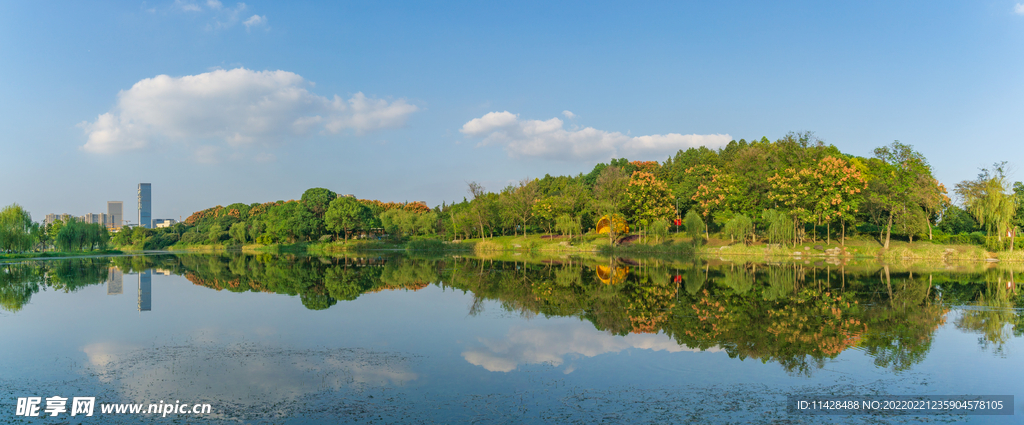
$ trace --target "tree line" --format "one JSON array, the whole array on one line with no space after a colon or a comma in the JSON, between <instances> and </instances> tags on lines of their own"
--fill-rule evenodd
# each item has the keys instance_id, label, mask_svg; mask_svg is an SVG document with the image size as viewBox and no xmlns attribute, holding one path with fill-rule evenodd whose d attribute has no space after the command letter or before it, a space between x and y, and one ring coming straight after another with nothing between
<instances>
[{"instance_id":1,"label":"tree line","mask_svg":"<svg viewBox=\"0 0 1024 425\"><path fill-rule=\"evenodd\" d=\"M18 204L12 204L0 210L0 252L21 252L33 250L55 250L65 252L97 250L106 250L111 236L107 230L102 224L86 223L76 218L59 219L47 225L42 225L32 221L30 214Z\"/></svg>"},{"instance_id":2,"label":"tree line","mask_svg":"<svg viewBox=\"0 0 1024 425\"><path fill-rule=\"evenodd\" d=\"M939 242L984 244L991 250L1014 249L1016 230L1024 224L1024 214L1019 207L1024 196L1024 183L1009 183L1004 162L982 170L976 179L959 182L953 191L959 202L953 202L945 186L934 178L930 164L921 153L898 141L876 148L870 158L845 154L808 132L788 134L777 140L733 141L721 149L695 148L680 151L663 162L617 159L597 164L586 174L523 179L493 192L476 182L468 182L466 198L432 207L416 202L386 202L342 196L326 188L310 188L297 200L217 206L193 213L185 222L165 229L131 228L112 235L114 245L156 249L171 245L321 242L357 238L400 239L431 238L450 240L544 233L574 237L593 231L600 225L609 229L609 240L614 243L618 234L633 231L658 239L673 230L687 232L695 241L716 234L734 241L794 245L810 240L844 240L851 234L872 236L887 249L894 237L909 241L926 238ZM17 204L5 208L0 216L0 250L21 251L36 248L86 249L103 247L104 231L63 223L40 229Z\"/></svg>"}]
</instances>

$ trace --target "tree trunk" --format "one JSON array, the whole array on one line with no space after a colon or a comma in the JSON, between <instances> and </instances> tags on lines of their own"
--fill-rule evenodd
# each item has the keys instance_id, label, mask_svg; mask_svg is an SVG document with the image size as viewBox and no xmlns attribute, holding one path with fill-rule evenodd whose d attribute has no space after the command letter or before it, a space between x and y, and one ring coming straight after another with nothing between
<instances>
[{"instance_id":1,"label":"tree trunk","mask_svg":"<svg viewBox=\"0 0 1024 425\"><path fill-rule=\"evenodd\" d=\"M830 245L830 222L828 222L827 225L827 241L826 245Z\"/></svg>"},{"instance_id":2,"label":"tree trunk","mask_svg":"<svg viewBox=\"0 0 1024 425\"><path fill-rule=\"evenodd\" d=\"M892 211L890 211L889 215L888 224L886 228L886 234L884 246L884 249L888 250L890 243L891 231L893 215Z\"/></svg>"},{"instance_id":3,"label":"tree trunk","mask_svg":"<svg viewBox=\"0 0 1024 425\"><path fill-rule=\"evenodd\" d=\"M842 228L841 245L844 246L845 246L845 218L843 218L842 221Z\"/></svg>"}]
</instances>

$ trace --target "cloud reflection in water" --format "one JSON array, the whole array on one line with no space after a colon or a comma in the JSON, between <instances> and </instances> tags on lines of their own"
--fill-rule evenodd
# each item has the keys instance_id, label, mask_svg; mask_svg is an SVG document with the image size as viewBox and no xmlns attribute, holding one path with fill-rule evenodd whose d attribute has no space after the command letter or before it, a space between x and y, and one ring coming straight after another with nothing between
<instances>
[{"instance_id":1,"label":"cloud reflection in water","mask_svg":"<svg viewBox=\"0 0 1024 425\"><path fill-rule=\"evenodd\" d=\"M615 353L629 349L647 349L657 351L680 352L697 352L702 350L680 345L664 334L632 334L622 337L598 330L588 323L578 322L572 323L527 327L515 327L510 330L505 339L496 341L483 338L478 338L483 347L466 351L461 354L468 362L494 372L509 372L515 370L519 365L546 363L556 367L562 365L567 355L592 357L607 353ZM563 373L570 373L575 370L575 366L569 365ZM714 352L721 351L717 346L704 351Z\"/></svg>"},{"instance_id":2,"label":"cloud reflection in water","mask_svg":"<svg viewBox=\"0 0 1024 425\"><path fill-rule=\"evenodd\" d=\"M93 343L82 348L89 361L87 372L106 384L113 384L123 400L141 403L172 397L181 400L209 400L213 402L250 404L259 402L296 400L317 392L399 385L418 379L418 374L411 371L408 357L399 354L374 352L358 349L290 349L246 343L224 345L214 344L173 345L143 348L116 343Z\"/></svg>"}]
</instances>

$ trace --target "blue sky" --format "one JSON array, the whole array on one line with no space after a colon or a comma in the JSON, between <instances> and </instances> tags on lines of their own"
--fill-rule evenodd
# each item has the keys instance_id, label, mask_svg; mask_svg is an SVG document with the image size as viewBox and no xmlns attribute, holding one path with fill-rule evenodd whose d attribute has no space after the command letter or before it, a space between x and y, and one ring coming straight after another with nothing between
<instances>
[{"instance_id":1,"label":"blue sky","mask_svg":"<svg viewBox=\"0 0 1024 425\"><path fill-rule=\"evenodd\" d=\"M719 146L731 139L779 138L790 131L809 130L848 153L870 157L872 149L899 139L923 152L946 187L975 176L978 168L1004 159L1019 168L1024 149L1024 6L1017 1L839 2L507 2L239 3L195 0L152 2L0 2L0 205L23 204L40 221L46 213L104 212L107 200L125 200L127 218L133 218L136 183L152 182L154 218L177 218L211 206L298 198L306 188L317 187L388 201L453 201L466 195L466 181L480 181L491 191L524 177L581 173L612 157L661 161L676 149L699 145Z\"/></svg>"}]
</instances>

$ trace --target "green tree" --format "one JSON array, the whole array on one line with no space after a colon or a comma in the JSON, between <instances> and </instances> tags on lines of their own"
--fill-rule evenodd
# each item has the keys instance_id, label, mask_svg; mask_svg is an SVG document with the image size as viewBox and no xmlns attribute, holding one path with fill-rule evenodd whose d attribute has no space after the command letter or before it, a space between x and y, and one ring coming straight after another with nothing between
<instances>
[{"instance_id":1,"label":"green tree","mask_svg":"<svg viewBox=\"0 0 1024 425\"><path fill-rule=\"evenodd\" d=\"M931 176L930 167L923 155L913 150L912 146L895 141L890 145L874 149L875 156L879 161L873 162L869 199L886 215L884 249L889 249L893 221L898 215L905 214L917 205L913 203L916 195L914 191L916 184L925 176Z\"/></svg>"},{"instance_id":2,"label":"green tree","mask_svg":"<svg viewBox=\"0 0 1024 425\"><path fill-rule=\"evenodd\" d=\"M60 251L76 251L100 249L105 249L110 239L109 234L105 227L100 224L88 224L73 218L71 218L62 226L55 240L55 244Z\"/></svg>"},{"instance_id":3,"label":"green tree","mask_svg":"<svg viewBox=\"0 0 1024 425\"><path fill-rule=\"evenodd\" d=\"M345 239L347 240L351 231L359 230L368 228L369 223L372 218L372 211L365 205L354 198L350 197L340 197L331 201L329 206L325 215L325 222L328 230L337 233L343 233ZM400 209L393 209L389 211L396 211Z\"/></svg>"},{"instance_id":4,"label":"green tree","mask_svg":"<svg viewBox=\"0 0 1024 425\"><path fill-rule=\"evenodd\" d=\"M533 205L539 196L538 185L537 180L528 178L520 181L517 186L509 185L503 190L499 198L503 208L502 213L506 215L512 224L514 234L518 233L515 226L520 224L525 236L525 229L533 214Z\"/></svg>"},{"instance_id":5,"label":"green tree","mask_svg":"<svg viewBox=\"0 0 1024 425\"><path fill-rule=\"evenodd\" d=\"M232 225L228 232L231 239L235 242L239 244L244 244L246 241L246 237L247 231L246 224L242 222L239 222Z\"/></svg>"},{"instance_id":6,"label":"green tree","mask_svg":"<svg viewBox=\"0 0 1024 425\"><path fill-rule=\"evenodd\" d=\"M725 224L723 231L732 240L738 240L741 242L746 242L746 239L754 233L753 223L750 218L742 214L736 214Z\"/></svg>"},{"instance_id":7,"label":"green tree","mask_svg":"<svg viewBox=\"0 0 1024 425\"><path fill-rule=\"evenodd\" d=\"M64 219L57 219L46 227L46 232L50 241L55 244L56 242L57 236L64 224Z\"/></svg>"},{"instance_id":8,"label":"green tree","mask_svg":"<svg viewBox=\"0 0 1024 425\"><path fill-rule=\"evenodd\" d=\"M401 209L391 209L381 214L380 217L382 225L385 231L395 239L400 239L406 235L412 235L416 233L417 222L415 213Z\"/></svg>"},{"instance_id":9,"label":"green tree","mask_svg":"<svg viewBox=\"0 0 1024 425\"><path fill-rule=\"evenodd\" d=\"M303 203L291 201L276 205L268 210L266 219L267 227L267 232L277 240L294 243L300 240L309 240L316 227L316 218L310 210Z\"/></svg>"},{"instance_id":10,"label":"green tree","mask_svg":"<svg viewBox=\"0 0 1024 425\"><path fill-rule=\"evenodd\" d=\"M597 178L593 190L593 197L595 204L595 209L599 214L604 215L618 213L623 203L626 189L629 183L629 177L620 167L609 166L602 169Z\"/></svg>"},{"instance_id":11,"label":"green tree","mask_svg":"<svg viewBox=\"0 0 1024 425\"><path fill-rule=\"evenodd\" d=\"M959 182L956 186L956 192L962 199L966 210L977 219L978 223L986 228L989 236L996 236L1001 249L1004 235L1013 234L1011 226L1016 215L1018 206L1016 196L1011 192L1004 172L1005 162L995 164L992 170L983 169L975 180Z\"/></svg>"},{"instance_id":12,"label":"green tree","mask_svg":"<svg viewBox=\"0 0 1024 425\"><path fill-rule=\"evenodd\" d=\"M432 235L437 233L438 214L432 210L428 212L416 214L414 228L417 235Z\"/></svg>"},{"instance_id":13,"label":"green tree","mask_svg":"<svg viewBox=\"0 0 1024 425\"><path fill-rule=\"evenodd\" d=\"M556 224L555 226L556 230L564 236L568 236L571 238L575 235L579 235L581 232L580 217L573 217L567 214L562 214L556 218Z\"/></svg>"},{"instance_id":14,"label":"green tree","mask_svg":"<svg viewBox=\"0 0 1024 425\"><path fill-rule=\"evenodd\" d=\"M21 251L28 250L35 242L32 236L32 222L30 214L19 205L15 203L7 206L0 210L0 250L7 251Z\"/></svg>"},{"instance_id":15,"label":"green tree","mask_svg":"<svg viewBox=\"0 0 1024 425\"><path fill-rule=\"evenodd\" d=\"M669 230L671 226L669 221L665 219L659 219L650 224L650 233L655 239L655 243L658 243L666 238L669 234Z\"/></svg>"},{"instance_id":16,"label":"green tree","mask_svg":"<svg viewBox=\"0 0 1024 425\"><path fill-rule=\"evenodd\" d=\"M468 182L468 192L473 195L473 199L470 204L470 213L474 221L475 226L479 229L481 238L486 239L487 235L485 228L490 227L496 220L496 200L492 194L488 193L484 187L476 182Z\"/></svg>"},{"instance_id":17,"label":"green tree","mask_svg":"<svg viewBox=\"0 0 1024 425\"><path fill-rule=\"evenodd\" d=\"M702 233L707 228L700 214L695 211L692 208L685 216L683 220L687 235L690 236L694 243L698 243L698 237L700 237Z\"/></svg>"},{"instance_id":18,"label":"green tree","mask_svg":"<svg viewBox=\"0 0 1024 425\"><path fill-rule=\"evenodd\" d=\"M312 188L305 191L301 196L301 200L317 218L324 219L326 213L331 203L338 198L337 194L334 192L324 188Z\"/></svg>"},{"instance_id":19,"label":"green tree","mask_svg":"<svg viewBox=\"0 0 1024 425\"><path fill-rule=\"evenodd\" d=\"M944 212L938 226L941 231L950 235L954 235L973 232L979 229L977 222L968 212L956 205L950 205Z\"/></svg>"},{"instance_id":20,"label":"green tree","mask_svg":"<svg viewBox=\"0 0 1024 425\"><path fill-rule=\"evenodd\" d=\"M128 246L132 244L132 232L130 228L126 227L121 227L114 235L113 239L113 243L117 246Z\"/></svg>"},{"instance_id":21,"label":"green tree","mask_svg":"<svg viewBox=\"0 0 1024 425\"><path fill-rule=\"evenodd\" d=\"M768 209L762 215L762 219L766 225L765 235L770 243L783 243L787 241L794 241L795 235L791 217L787 214L773 209Z\"/></svg>"},{"instance_id":22,"label":"green tree","mask_svg":"<svg viewBox=\"0 0 1024 425\"><path fill-rule=\"evenodd\" d=\"M648 172L636 171L632 176L626 188L626 195L623 203L624 209L628 216L635 223L641 224L645 227L658 220L666 220L674 216L674 197L669 190L666 183L656 178L653 174Z\"/></svg>"},{"instance_id":23,"label":"green tree","mask_svg":"<svg viewBox=\"0 0 1024 425\"><path fill-rule=\"evenodd\" d=\"M219 244L221 240L223 235L226 233L219 224L212 224L208 230L207 235L207 239L208 243L213 244Z\"/></svg>"}]
</instances>

